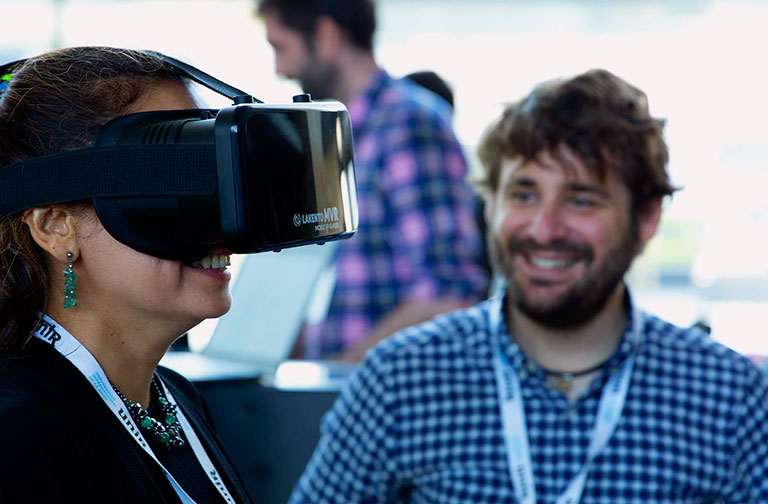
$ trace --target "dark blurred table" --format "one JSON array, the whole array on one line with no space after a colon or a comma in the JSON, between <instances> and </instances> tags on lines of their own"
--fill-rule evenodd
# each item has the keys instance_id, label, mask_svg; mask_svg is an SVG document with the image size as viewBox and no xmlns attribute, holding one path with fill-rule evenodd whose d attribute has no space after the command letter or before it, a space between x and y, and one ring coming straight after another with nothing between
<instances>
[{"instance_id":1,"label":"dark blurred table","mask_svg":"<svg viewBox=\"0 0 768 504\"><path fill-rule=\"evenodd\" d=\"M293 486L304 468L319 438L319 426L322 415L330 408L352 367L348 365L299 361L289 361L280 365L274 375L265 375L253 366L246 363L216 359L188 352L171 352L163 359L162 364L184 375L196 384L211 411L215 428L231 459L239 471L254 502L264 504L286 503Z\"/></svg>"}]
</instances>

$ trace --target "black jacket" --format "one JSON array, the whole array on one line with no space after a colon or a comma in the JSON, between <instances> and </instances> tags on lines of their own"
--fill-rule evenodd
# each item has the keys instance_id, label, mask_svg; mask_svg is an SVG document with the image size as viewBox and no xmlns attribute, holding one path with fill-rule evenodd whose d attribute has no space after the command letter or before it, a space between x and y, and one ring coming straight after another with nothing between
<instances>
[{"instance_id":1,"label":"black jacket","mask_svg":"<svg viewBox=\"0 0 768 504\"><path fill-rule=\"evenodd\" d=\"M0 503L176 503L180 501L172 487L155 462L139 447L78 369L47 344L33 338L26 350L23 358L6 357L0 360ZM193 427L236 502L250 502L244 487L208 422L207 411L193 385L179 374L161 367L158 372Z\"/></svg>"}]
</instances>

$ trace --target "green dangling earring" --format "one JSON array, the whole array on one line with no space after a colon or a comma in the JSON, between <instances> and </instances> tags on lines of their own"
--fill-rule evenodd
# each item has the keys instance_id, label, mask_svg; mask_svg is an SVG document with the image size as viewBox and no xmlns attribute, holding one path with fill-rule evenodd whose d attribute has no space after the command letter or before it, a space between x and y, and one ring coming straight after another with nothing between
<instances>
[{"instance_id":1,"label":"green dangling earring","mask_svg":"<svg viewBox=\"0 0 768 504\"><path fill-rule=\"evenodd\" d=\"M73 270L73 254L69 251L67 254L67 259L68 265L66 269L62 270L65 277L65 283L63 291L64 295L63 308L70 308L76 306L76 296L75 292L77 287L77 277Z\"/></svg>"}]
</instances>

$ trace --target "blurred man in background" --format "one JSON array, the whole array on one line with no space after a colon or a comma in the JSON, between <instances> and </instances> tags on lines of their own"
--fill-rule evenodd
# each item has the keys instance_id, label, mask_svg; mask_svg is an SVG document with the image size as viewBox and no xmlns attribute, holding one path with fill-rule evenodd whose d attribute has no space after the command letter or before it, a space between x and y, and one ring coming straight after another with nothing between
<instances>
[{"instance_id":1,"label":"blurred man in background","mask_svg":"<svg viewBox=\"0 0 768 504\"><path fill-rule=\"evenodd\" d=\"M400 329L428 319L436 314L467 306L485 296L489 277L482 267L484 250L473 216L473 193L466 180L466 161L450 124L449 105L438 97L405 80L392 79L377 63L373 55L373 39L376 23L373 0L261 0L257 11L265 23L267 40L274 47L277 74L297 80L315 100L336 99L344 103L350 112L355 142L356 171L360 216L359 230L353 238L340 243L336 261L335 278L326 317L320 323L307 325L300 342L300 357L358 360L372 344Z\"/></svg>"},{"instance_id":2,"label":"blurred man in background","mask_svg":"<svg viewBox=\"0 0 768 504\"><path fill-rule=\"evenodd\" d=\"M409 73L403 78L415 83L441 97L449 104L452 110L454 107L454 97L452 89L445 80L440 77L436 72L429 70L422 70Z\"/></svg>"},{"instance_id":3,"label":"blurred man in background","mask_svg":"<svg viewBox=\"0 0 768 504\"><path fill-rule=\"evenodd\" d=\"M360 503L364 502L568 504L768 503L768 379L750 360L715 342L699 329L681 329L637 308L623 279L626 271L658 229L663 198L675 192L669 181L662 121L651 117L644 93L605 70L593 70L574 78L542 84L523 100L508 107L479 143L492 252L507 285L504 295L403 331L371 350L323 421L321 439L291 498L291 503Z\"/></svg>"},{"instance_id":4,"label":"blurred man in background","mask_svg":"<svg viewBox=\"0 0 768 504\"><path fill-rule=\"evenodd\" d=\"M413 71L402 78L417 84L435 94L447 102L450 106L450 112L453 113L454 107L454 95L451 86L441 77L435 72L431 70ZM474 214L475 222L481 237L482 243L482 249L486 252L482 257L480 263L489 279L493 276L493 270L490 261L490 257L487 250L487 225L485 219L484 208L485 206L483 197L477 192L474 197ZM490 294L495 287L496 281L493 281L492 286L487 289ZM452 121L452 114L449 120Z\"/></svg>"}]
</instances>

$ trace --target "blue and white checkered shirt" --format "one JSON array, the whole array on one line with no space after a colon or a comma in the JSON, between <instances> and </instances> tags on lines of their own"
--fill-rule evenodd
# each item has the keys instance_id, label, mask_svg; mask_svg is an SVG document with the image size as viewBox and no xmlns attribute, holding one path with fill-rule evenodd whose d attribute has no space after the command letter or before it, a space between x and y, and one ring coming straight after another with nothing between
<instances>
[{"instance_id":1,"label":"blue and white checkered shirt","mask_svg":"<svg viewBox=\"0 0 768 504\"><path fill-rule=\"evenodd\" d=\"M543 370L520 350L503 327L501 336L490 333L488 319L489 301L469 309L442 315L431 321L403 331L371 350L323 421L321 441L292 495L291 503L363 503L398 502L451 504L516 503L508 471L493 364L494 354L499 344L518 373L522 388L536 489L540 502L553 503L582 466L588 447L602 388L614 368L633 352L637 357L623 414L612 438L590 470L581 504L768 503L768 379L750 360L711 340L702 331L680 328L640 311L641 335L635 342L628 328L613 358L578 401L572 402L549 385Z\"/></svg>"}]
</instances>

